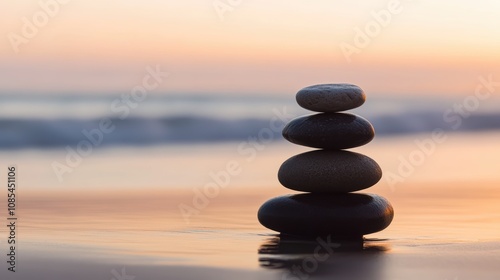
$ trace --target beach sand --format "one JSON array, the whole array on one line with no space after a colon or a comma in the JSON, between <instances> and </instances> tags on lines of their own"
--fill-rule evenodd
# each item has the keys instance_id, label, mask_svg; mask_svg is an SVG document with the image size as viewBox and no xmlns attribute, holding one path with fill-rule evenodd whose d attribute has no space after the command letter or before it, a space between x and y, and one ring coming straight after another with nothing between
<instances>
[{"instance_id":1,"label":"beach sand","mask_svg":"<svg viewBox=\"0 0 500 280\"><path fill-rule=\"evenodd\" d=\"M261 203L275 196L293 192L281 187L275 180L275 173L280 161L296 153L296 148L269 147L270 152L246 167L244 174L209 200L209 204L187 220L183 219L178 206L182 203L189 205L194 197L194 189L202 186L175 188L128 188L117 192L117 187L101 188L89 184L88 190L82 187L42 189L34 187L36 178L25 178L20 192L18 232L17 273L7 272L7 265L4 261L0 269L1 279L137 279L416 279L498 279L500 255L500 181L495 171L499 166L494 164L498 154L495 141L498 134L487 134L477 151L472 151L473 142L467 137L457 138L439 149L405 181L391 187L386 179L365 192L379 194L389 199L395 210L395 218L390 227L381 232L365 236L365 243L344 244L329 251L313 240L308 242L282 239L275 233L261 226L255 217ZM411 141L387 141L383 139L364 152L379 161L387 175L398 168L397 155L404 155L412 151ZM215 166L222 166L230 157L215 150L201 157L200 162L218 153ZM173 169L181 157L188 161L196 156L172 155L167 167ZM251 176L255 185L246 176ZM3 241L2 254L6 245ZM398 145L393 143L411 143Z\"/></svg>"}]
</instances>

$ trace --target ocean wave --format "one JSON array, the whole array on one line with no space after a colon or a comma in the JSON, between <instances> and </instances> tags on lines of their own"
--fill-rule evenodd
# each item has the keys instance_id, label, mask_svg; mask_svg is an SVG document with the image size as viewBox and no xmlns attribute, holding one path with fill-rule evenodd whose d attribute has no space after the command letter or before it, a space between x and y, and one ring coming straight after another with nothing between
<instances>
[{"instance_id":1,"label":"ocean wave","mask_svg":"<svg viewBox=\"0 0 500 280\"><path fill-rule=\"evenodd\" d=\"M126 119L114 118L109 119L114 129L111 133L102 133L102 139L97 146L106 146L127 145L136 146L147 145L209 143L229 141L245 141L252 137L257 137L265 131L268 139L271 131L273 140L282 140L279 130L273 125L274 130L270 129L270 119L264 118L240 118L234 119L214 118L190 115L173 116L154 118L131 117ZM77 145L81 141L90 138L86 135L91 134L98 139L99 133L95 134L99 127L101 119L42 119L10 118L0 120L0 149L45 148L56 148ZM429 132L437 128L447 131L473 132L500 129L500 114L475 114L465 118L455 114L445 121L442 113L432 112L415 112L406 114L384 114L369 116L378 136L387 136Z\"/></svg>"}]
</instances>

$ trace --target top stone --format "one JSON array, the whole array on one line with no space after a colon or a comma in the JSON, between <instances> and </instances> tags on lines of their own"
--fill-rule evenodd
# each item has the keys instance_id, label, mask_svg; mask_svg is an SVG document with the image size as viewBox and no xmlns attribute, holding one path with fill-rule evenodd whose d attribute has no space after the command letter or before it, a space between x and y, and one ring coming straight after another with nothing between
<instances>
[{"instance_id":1,"label":"top stone","mask_svg":"<svg viewBox=\"0 0 500 280\"><path fill-rule=\"evenodd\" d=\"M336 112L349 110L360 106L365 102L366 96L362 89L356 85L348 84L323 84L319 85L314 85L301 89L296 95L297 103L302 107L309 110L319 112Z\"/></svg>"}]
</instances>

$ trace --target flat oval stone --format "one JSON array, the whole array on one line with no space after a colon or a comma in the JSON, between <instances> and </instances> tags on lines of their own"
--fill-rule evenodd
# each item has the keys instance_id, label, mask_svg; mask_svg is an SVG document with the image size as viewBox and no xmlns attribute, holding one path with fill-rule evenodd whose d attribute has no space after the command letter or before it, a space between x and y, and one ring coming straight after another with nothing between
<instances>
[{"instance_id":1,"label":"flat oval stone","mask_svg":"<svg viewBox=\"0 0 500 280\"><path fill-rule=\"evenodd\" d=\"M272 230L282 233L291 235L313 237L325 236L340 237L356 237L380 231L386 228L392 221L394 213L393 209L389 202L384 198L380 196L372 194L340 194L336 195L314 194L300 194L294 195L282 196L274 198L264 203L260 208L258 212L258 218L260 223L264 226Z\"/></svg>"},{"instance_id":2,"label":"flat oval stone","mask_svg":"<svg viewBox=\"0 0 500 280\"><path fill-rule=\"evenodd\" d=\"M281 166L278 172L278 178L282 185L289 189L307 192L330 193L343 193L352 192L368 188L376 184L382 178L382 171L380 167L374 160L367 156L361 154L348 151L339 151L317 150L293 156L284 162Z\"/></svg>"},{"instance_id":3,"label":"flat oval stone","mask_svg":"<svg viewBox=\"0 0 500 280\"><path fill-rule=\"evenodd\" d=\"M356 115L344 113L321 113L297 118L288 123L283 130L282 134L284 138L293 143L300 145L325 149L346 149L361 146L367 144L374 138L375 134L374 128L368 121L361 117Z\"/></svg>"},{"instance_id":4,"label":"flat oval stone","mask_svg":"<svg viewBox=\"0 0 500 280\"><path fill-rule=\"evenodd\" d=\"M366 96L362 89L355 85L342 83L344 84L324 84L309 86L299 91L296 95L296 102L302 107L309 110L319 112L337 112L352 109L360 106L366 101Z\"/></svg>"}]
</instances>

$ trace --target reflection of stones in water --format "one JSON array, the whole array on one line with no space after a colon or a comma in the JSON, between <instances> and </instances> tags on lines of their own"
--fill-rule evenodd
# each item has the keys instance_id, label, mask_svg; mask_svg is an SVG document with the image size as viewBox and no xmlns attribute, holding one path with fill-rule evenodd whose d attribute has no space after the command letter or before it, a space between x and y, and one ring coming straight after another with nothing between
<instances>
[{"instance_id":1,"label":"reflection of stones in water","mask_svg":"<svg viewBox=\"0 0 500 280\"><path fill-rule=\"evenodd\" d=\"M283 270L284 275L282 279L305 279L310 276L319 276L328 275L330 279L336 279L330 276L349 276L343 279L384 279L380 275L380 271L383 266L384 252L390 250L389 245L385 243L385 240L373 239L333 240L326 237L320 240L310 239L299 239L291 237L281 237L277 236L267 240L259 249L259 262L261 267L270 269Z\"/></svg>"},{"instance_id":2,"label":"reflection of stones in water","mask_svg":"<svg viewBox=\"0 0 500 280\"><path fill-rule=\"evenodd\" d=\"M317 247L322 245L316 239L310 238L311 239L293 237L281 234L268 239L266 242L262 244L259 250L259 254L313 254ZM332 239L328 237L322 237L321 239L326 243L330 242L331 244L335 244L335 248L331 248L335 252L349 252L368 253L372 252L379 253L387 251L390 249L389 245L384 242L387 240L379 239L366 239L361 237L354 239Z\"/></svg>"}]
</instances>

